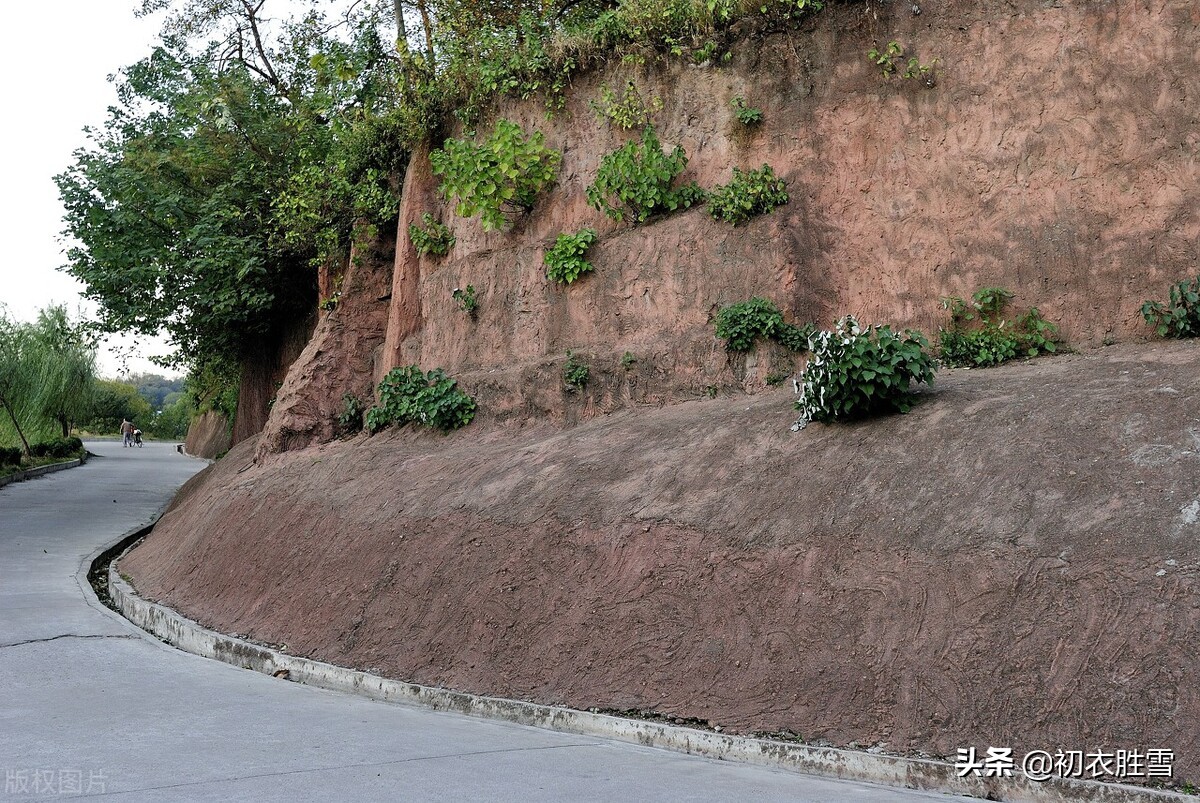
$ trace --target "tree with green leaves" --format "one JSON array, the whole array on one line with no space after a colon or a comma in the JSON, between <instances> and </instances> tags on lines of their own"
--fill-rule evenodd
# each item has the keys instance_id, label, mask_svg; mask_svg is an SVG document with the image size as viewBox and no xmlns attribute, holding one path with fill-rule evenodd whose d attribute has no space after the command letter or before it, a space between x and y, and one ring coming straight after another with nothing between
<instances>
[{"instance_id":1,"label":"tree with green leaves","mask_svg":"<svg viewBox=\"0 0 1200 803\"><path fill-rule=\"evenodd\" d=\"M31 391L33 382L30 376L28 355L30 346L28 329L11 320L5 314L0 316L0 405L6 417L6 421L19 440L23 451L28 457L31 453L29 440L21 423L25 416L27 394Z\"/></svg>"},{"instance_id":2,"label":"tree with green leaves","mask_svg":"<svg viewBox=\"0 0 1200 803\"><path fill-rule=\"evenodd\" d=\"M137 387L129 382L120 380L98 379L94 383L93 400L86 422L86 428L92 432L106 434L118 432L122 420L130 420L144 430L154 418L154 411L149 402L139 394Z\"/></svg>"},{"instance_id":3,"label":"tree with green leaves","mask_svg":"<svg viewBox=\"0 0 1200 803\"><path fill-rule=\"evenodd\" d=\"M198 368L210 361L241 361L280 338L287 327L315 307L317 263L348 250L353 223L360 219L383 221L396 216L398 181L371 149L377 139L355 134L394 101L396 66L370 17L335 32L316 11L267 28L262 1L187 2L168 18L161 45L148 57L120 73L117 104L102 127L89 131L91 145L76 152L74 164L56 179L66 211L66 233L73 242L66 270L86 285L85 294L99 304L100 324L106 331L151 334L164 331L177 349L177 361ZM171 3L147 2L148 11Z\"/></svg>"},{"instance_id":4,"label":"tree with green leaves","mask_svg":"<svg viewBox=\"0 0 1200 803\"><path fill-rule=\"evenodd\" d=\"M89 410L95 362L95 349L81 325L70 320L64 307L52 306L41 311L33 324L13 321L6 313L0 312L0 419L3 425L0 430L10 432L27 456L32 456L31 441L57 434L67 438L72 427Z\"/></svg>"},{"instance_id":5,"label":"tree with green leaves","mask_svg":"<svg viewBox=\"0 0 1200 803\"><path fill-rule=\"evenodd\" d=\"M64 306L52 306L41 310L31 329L39 366L36 375L36 397L41 419L52 419L57 425L62 438L69 438L72 428L90 409L92 388L95 374L96 356L95 345L83 323L71 321Z\"/></svg>"}]
</instances>

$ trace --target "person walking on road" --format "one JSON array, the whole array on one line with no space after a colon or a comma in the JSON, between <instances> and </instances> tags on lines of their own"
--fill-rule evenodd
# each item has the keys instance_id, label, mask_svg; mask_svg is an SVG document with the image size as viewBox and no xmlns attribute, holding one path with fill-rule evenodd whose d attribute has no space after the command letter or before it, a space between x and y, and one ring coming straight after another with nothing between
<instances>
[{"instance_id":1,"label":"person walking on road","mask_svg":"<svg viewBox=\"0 0 1200 803\"><path fill-rule=\"evenodd\" d=\"M122 436L123 447L132 447L134 427L131 421L127 419L123 419L120 428Z\"/></svg>"}]
</instances>

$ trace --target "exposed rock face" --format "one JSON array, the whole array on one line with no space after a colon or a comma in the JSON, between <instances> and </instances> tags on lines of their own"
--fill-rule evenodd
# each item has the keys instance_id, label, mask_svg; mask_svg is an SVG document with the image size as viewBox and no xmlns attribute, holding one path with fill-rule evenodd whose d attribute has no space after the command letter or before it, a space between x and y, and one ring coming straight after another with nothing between
<instances>
[{"instance_id":1,"label":"exposed rock face","mask_svg":"<svg viewBox=\"0 0 1200 803\"><path fill-rule=\"evenodd\" d=\"M146 542L121 563L140 590L216 628L286 645L294 652L429 684L572 706L650 710L713 721L735 732L791 730L806 738L946 755L966 745L1108 750L1153 745L1175 749L1177 780L1200 774L1200 526L1192 512L1200 503L1200 342L1112 349L990 370L948 372L936 393L905 417L788 432L790 392L699 401L593 419L563 432L545 426L520 432L461 430L447 437L408 429L287 453L255 466L250 442L238 447L188 488Z\"/></svg>"},{"instance_id":2,"label":"exposed rock face","mask_svg":"<svg viewBox=\"0 0 1200 803\"><path fill-rule=\"evenodd\" d=\"M373 356L384 337L389 307L388 302L395 245L394 237L386 233L381 236L362 239L354 248L342 279L340 296L335 310L323 312L310 341L296 360L274 403L271 416L257 447L262 455L334 438L336 419L342 410L345 393L369 401L373 390Z\"/></svg>"},{"instance_id":3,"label":"exposed rock face","mask_svg":"<svg viewBox=\"0 0 1200 803\"><path fill-rule=\"evenodd\" d=\"M259 343L255 351L243 359L238 396L238 405L232 432L232 442L236 444L261 432L267 422L278 393L294 362L306 347L314 331L316 316L312 314L288 323L277 340L267 340Z\"/></svg>"},{"instance_id":4,"label":"exposed rock face","mask_svg":"<svg viewBox=\"0 0 1200 803\"><path fill-rule=\"evenodd\" d=\"M1200 70L1193 69L1200 40L1195 7L1187 3L1144 4L1126 1L1080 4L1019 3L1010 10L957 2L913 16L907 3L829 8L809 32L736 43L730 67L677 66L664 71L619 68L577 80L565 110L548 122L538 104L503 104L496 113L539 131L565 155L558 185L506 232L483 234L478 221L457 218L439 201L425 154L416 155L406 181L388 336L376 379L394 365L442 366L480 392L484 415L537 414L562 422L612 407L611 382L582 403L528 377L554 374L567 349L583 350L609 368L628 350L656 373L655 400L694 398L710 387L760 389L766 373L730 360L712 334L712 315L720 306L756 295L771 297L794 319L828 323L842 314L935 332L947 319L939 299L997 285L1016 291L1015 307L1037 306L1077 348L1148 335L1137 310L1145 298L1164 297L1168 283L1194 273L1200 223L1199 108ZM753 168L767 162L787 181L791 203L738 229L695 209L637 228L609 221L587 204L584 191L603 156L633 136L604 124L588 106L604 83L619 86L632 77L645 97L664 100L654 121L665 146L682 145L691 159L685 177L708 187L728 181L733 167ZM587 226L600 230L602 240L588 253L597 270L568 288L547 282L541 257L555 236ZM884 76L864 55L873 43L896 40L927 64L937 57L937 86ZM420 259L404 233L425 211L439 214L459 238L450 256ZM764 123L750 130L735 120L729 102L738 95L764 112ZM478 321L457 310L450 292L471 283L480 297Z\"/></svg>"},{"instance_id":5,"label":"exposed rock face","mask_svg":"<svg viewBox=\"0 0 1200 803\"><path fill-rule=\"evenodd\" d=\"M214 459L219 455L229 450L231 443L229 423L225 416L215 411L210 410L193 419L189 426L184 445L185 451L191 455L207 459Z\"/></svg>"}]
</instances>

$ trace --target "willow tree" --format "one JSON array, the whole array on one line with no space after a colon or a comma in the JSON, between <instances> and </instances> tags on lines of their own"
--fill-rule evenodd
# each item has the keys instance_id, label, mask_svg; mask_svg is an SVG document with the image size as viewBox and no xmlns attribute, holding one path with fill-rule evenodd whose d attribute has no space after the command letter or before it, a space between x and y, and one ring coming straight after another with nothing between
<instances>
[{"instance_id":1,"label":"willow tree","mask_svg":"<svg viewBox=\"0 0 1200 803\"><path fill-rule=\"evenodd\" d=\"M33 324L14 321L6 314L0 312L0 412L6 429L11 429L27 456L31 456L31 439L55 433L67 438L73 425L89 413L95 374L95 348L82 325L71 321L64 307L52 306L41 311Z\"/></svg>"},{"instance_id":2,"label":"willow tree","mask_svg":"<svg viewBox=\"0 0 1200 803\"><path fill-rule=\"evenodd\" d=\"M90 411L95 377L96 351L94 342L83 324L71 320L64 306L52 306L42 309L32 327L32 339L35 344L36 380L35 404L41 419L54 421L62 438L68 437L73 426L82 420Z\"/></svg>"}]
</instances>

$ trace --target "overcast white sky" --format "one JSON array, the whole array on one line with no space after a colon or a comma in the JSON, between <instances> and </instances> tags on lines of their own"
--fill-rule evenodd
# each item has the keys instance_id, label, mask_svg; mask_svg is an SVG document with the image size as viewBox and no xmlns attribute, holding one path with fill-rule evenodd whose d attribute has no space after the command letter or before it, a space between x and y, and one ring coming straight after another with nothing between
<instances>
[{"instance_id":1,"label":"overcast white sky","mask_svg":"<svg viewBox=\"0 0 1200 803\"><path fill-rule=\"evenodd\" d=\"M133 17L140 0L66 0L57 4L9 3L5 9L4 71L5 110L0 128L0 153L4 154L5 167L0 212L3 229L4 261L0 273L0 298L14 318L31 321L38 309L52 303L66 303L73 313L81 306L80 285L57 268L65 261L59 239L62 212L52 178L70 164L72 151L86 142L82 130L85 125L101 126L116 93L107 76L147 55L155 42L159 20ZM110 347L100 353L100 373L116 376L121 363ZM167 351L163 342L149 344L129 339L117 346L136 347L146 356ZM143 359L132 359L129 370L166 373Z\"/></svg>"}]
</instances>

